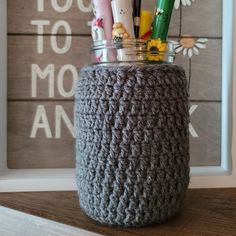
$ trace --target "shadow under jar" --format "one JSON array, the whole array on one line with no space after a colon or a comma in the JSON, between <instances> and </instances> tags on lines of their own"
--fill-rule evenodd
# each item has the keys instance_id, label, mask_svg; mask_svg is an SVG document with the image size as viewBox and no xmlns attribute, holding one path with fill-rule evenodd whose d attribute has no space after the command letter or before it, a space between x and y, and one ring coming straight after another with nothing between
<instances>
[{"instance_id":1,"label":"shadow under jar","mask_svg":"<svg viewBox=\"0 0 236 236\"><path fill-rule=\"evenodd\" d=\"M168 42L162 51L154 42L150 42L138 40L130 40L123 42L116 42L100 41L95 43L92 48L93 64L83 67L76 87L75 110L76 148L76 175L80 204L81 208L93 219L105 224L124 226L143 226L157 223L161 223L175 215L182 207L189 181L189 135L188 128L189 122L187 80L183 68L174 64L174 52L172 43Z\"/></svg>"}]
</instances>

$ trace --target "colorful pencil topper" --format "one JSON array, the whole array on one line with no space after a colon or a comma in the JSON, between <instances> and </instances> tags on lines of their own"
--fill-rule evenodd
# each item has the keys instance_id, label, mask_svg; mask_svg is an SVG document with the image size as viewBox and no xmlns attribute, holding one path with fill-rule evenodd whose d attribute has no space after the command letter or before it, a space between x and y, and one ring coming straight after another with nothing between
<instances>
[{"instance_id":1,"label":"colorful pencil topper","mask_svg":"<svg viewBox=\"0 0 236 236\"><path fill-rule=\"evenodd\" d=\"M139 38L139 34L140 22L141 4L141 0L134 0L133 4L133 8L134 22L134 27L135 37L138 38Z\"/></svg>"}]
</instances>

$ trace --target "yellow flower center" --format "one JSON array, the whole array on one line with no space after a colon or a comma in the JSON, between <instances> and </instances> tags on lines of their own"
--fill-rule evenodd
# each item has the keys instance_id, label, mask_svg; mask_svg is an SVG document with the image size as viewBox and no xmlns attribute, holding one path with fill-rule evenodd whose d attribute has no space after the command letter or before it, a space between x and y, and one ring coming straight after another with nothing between
<instances>
[{"instance_id":1,"label":"yellow flower center","mask_svg":"<svg viewBox=\"0 0 236 236\"><path fill-rule=\"evenodd\" d=\"M183 46L185 48L191 48L195 45L196 41L195 39L190 37L191 36L187 36L183 38L181 38L180 42L181 46Z\"/></svg>"}]
</instances>

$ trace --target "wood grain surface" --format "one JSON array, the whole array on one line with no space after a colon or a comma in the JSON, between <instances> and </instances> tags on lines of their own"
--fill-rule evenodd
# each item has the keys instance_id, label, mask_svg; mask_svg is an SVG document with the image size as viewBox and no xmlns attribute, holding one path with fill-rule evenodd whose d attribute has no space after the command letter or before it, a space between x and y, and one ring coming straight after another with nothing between
<instances>
[{"instance_id":1,"label":"wood grain surface","mask_svg":"<svg viewBox=\"0 0 236 236\"><path fill-rule=\"evenodd\" d=\"M54 65L55 70L54 73L55 81L54 98L64 99L58 91L57 83L59 70L65 65L72 65L79 70L83 66L90 63L90 53L91 37L72 37L72 44L70 50L65 54L58 54L53 51L50 44L50 36L44 36L44 54L37 54L37 36L9 36L8 39L8 99L28 99L32 98L32 64L36 64L43 71L50 64ZM37 78L37 99L49 99L49 79L48 76L44 79ZM68 71L64 76L64 88L67 92L71 89L72 83L72 74ZM64 36L57 37L58 46L61 47L61 45L65 40Z\"/></svg>"},{"instance_id":2,"label":"wood grain surface","mask_svg":"<svg viewBox=\"0 0 236 236\"><path fill-rule=\"evenodd\" d=\"M94 232L109 236L155 236L159 235L166 236L172 235L181 236L235 236L236 230L236 189L202 189L197 190L188 190L184 206L182 212L169 221L161 225L155 225L143 228L126 228L110 227L104 226L88 218L82 211L79 206L77 195L75 192L62 192L40 193L12 193L0 194L0 205L11 208L59 222L74 226Z\"/></svg>"},{"instance_id":3,"label":"wood grain surface","mask_svg":"<svg viewBox=\"0 0 236 236\"><path fill-rule=\"evenodd\" d=\"M180 32L184 35L191 35L199 37L209 37L222 38L222 8L223 0L199 0L192 2L192 3L191 7L182 7L182 32Z\"/></svg>"},{"instance_id":4,"label":"wood grain surface","mask_svg":"<svg viewBox=\"0 0 236 236\"><path fill-rule=\"evenodd\" d=\"M37 4L38 0L7 0L8 14L8 33L13 34L37 34L37 27L31 24L31 20L50 20L50 25L44 27L44 34L51 34L52 26L59 20L64 20L68 22L71 27L73 34L90 34L90 29L87 24L88 21L91 20L91 13L85 13L79 10L77 4L77 0L74 0L72 6L68 11L60 13L55 11L51 5L51 1L45 0L44 3L44 11L38 11L38 6ZM86 7L90 4L91 0L83 0L83 2ZM62 28L58 32L58 34L65 34L65 30L64 32ZM63 6L64 1L57 1L59 5Z\"/></svg>"},{"instance_id":5,"label":"wood grain surface","mask_svg":"<svg viewBox=\"0 0 236 236\"><path fill-rule=\"evenodd\" d=\"M74 227L63 224L53 221L48 220L40 217L35 216L0 206L0 219L1 221L0 236L102 236L102 235L94 233Z\"/></svg>"},{"instance_id":6,"label":"wood grain surface","mask_svg":"<svg viewBox=\"0 0 236 236\"><path fill-rule=\"evenodd\" d=\"M222 41L217 39L209 39L206 49L200 51L199 55L192 58L191 60L186 57L184 57L182 53L177 54L175 63L182 66L185 70L187 78L191 77L190 90L190 100L208 100L221 101L222 65L222 51L221 53L222 45Z\"/></svg>"},{"instance_id":7,"label":"wood grain surface","mask_svg":"<svg viewBox=\"0 0 236 236\"><path fill-rule=\"evenodd\" d=\"M60 101L56 102L16 102L8 102L8 167L12 169L48 168L70 168L74 167L75 157L74 151L75 149L74 140L69 130L63 120L61 123L61 138L59 139L55 137L56 111L56 106L58 105L62 106L66 113L70 118L73 124L73 102ZM35 138L30 138L35 114L38 105L43 105L45 108L52 136L52 138L47 138L44 129L39 129Z\"/></svg>"},{"instance_id":8,"label":"wood grain surface","mask_svg":"<svg viewBox=\"0 0 236 236\"><path fill-rule=\"evenodd\" d=\"M199 137L193 137L193 131L190 131L190 166L203 166L207 165L211 166L220 165L221 161L220 155L221 151L221 131L220 127L221 121L221 103L214 103L208 102L210 103L190 103L190 107L197 106L195 111L192 114L190 118L191 124Z\"/></svg>"}]
</instances>

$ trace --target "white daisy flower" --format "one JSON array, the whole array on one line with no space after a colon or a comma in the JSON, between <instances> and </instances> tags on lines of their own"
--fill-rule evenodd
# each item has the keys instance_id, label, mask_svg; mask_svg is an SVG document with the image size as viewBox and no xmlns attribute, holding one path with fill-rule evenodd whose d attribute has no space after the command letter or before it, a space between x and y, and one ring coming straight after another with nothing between
<instances>
[{"instance_id":1,"label":"white daisy flower","mask_svg":"<svg viewBox=\"0 0 236 236\"><path fill-rule=\"evenodd\" d=\"M175 0L175 4L174 5L175 9L178 9L180 6L181 3L183 6L190 6L191 5L191 1L194 2L195 0Z\"/></svg>"},{"instance_id":2,"label":"white daisy flower","mask_svg":"<svg viewBox=\"0 0 236 236\"><path fill-rule=\"evenodd\" d=\"M173 41L176 54L182 52L184 56L189 56L187 57L192 58L193 55L199 55L199 51L200 49L204 49L206 48L206 44L208 41L208 39L204 38L199 38L197 39L190 36L184 36L180 38L179 42L177 42Z\"/></svg>"}]
</instances>

